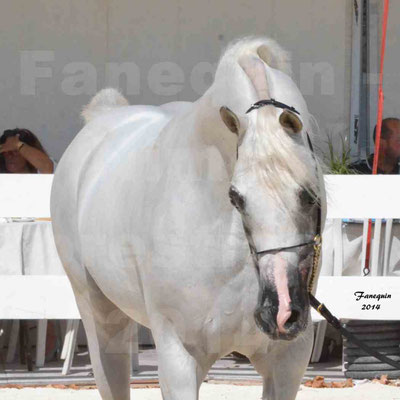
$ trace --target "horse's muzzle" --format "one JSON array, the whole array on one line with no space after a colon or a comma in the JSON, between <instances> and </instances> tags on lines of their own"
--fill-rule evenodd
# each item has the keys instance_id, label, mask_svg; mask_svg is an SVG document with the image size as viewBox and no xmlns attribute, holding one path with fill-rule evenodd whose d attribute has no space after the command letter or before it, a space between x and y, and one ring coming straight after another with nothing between
<instances>
[{"instance_id":1,"label":"horse's muzzle","mask_svg":"<svg viewBox=\"0 0 400 400\"><path fill-rule=\"evenodd\" d=\"M309 304L306 282L304 277L297 268L290 267L284 271L285 276L279 276L280 273L264 274L260 279L260 288L258 305L254 313L254 316L257 326L272 339L292 340L301 332L305 330L308 322ZM278 280L282 281L279 284Z\"/></svg>"},{"instance_id":2,"label":"horse's muzzle","mask_svg":"<svg viewBox=\"0 0 400 400\"><path fill-rule=\"evenodd\" d=\"M279 326L277 320L277 315L272 312L270 308L266 307L257 307L254 316L257 325L261 331L268 335L271 339L278 340L291 340L296 338L299 333L305 330L307 324L308 314L308 306L306 310L297 310L296 308L292 308L288 313L285 321L284 321L282 326Z\"/></svg>"}]
</instances>

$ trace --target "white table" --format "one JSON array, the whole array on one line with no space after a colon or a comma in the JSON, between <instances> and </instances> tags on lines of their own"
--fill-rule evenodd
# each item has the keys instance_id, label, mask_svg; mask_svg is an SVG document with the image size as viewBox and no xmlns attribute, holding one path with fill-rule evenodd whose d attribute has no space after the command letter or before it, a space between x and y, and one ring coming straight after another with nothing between
<instances>
[{"instance_id":1,"label":"white table","mask_svg":"<svg viewBox=\"0 0 400 400\"><path fill-rule=\"evenodd\" d=\"M0 275L65 275L61 262L58 256L54 241L51 222L47 221L37 221L33 222L24 222L0 223Z\"/></svg>"}]
</instances>

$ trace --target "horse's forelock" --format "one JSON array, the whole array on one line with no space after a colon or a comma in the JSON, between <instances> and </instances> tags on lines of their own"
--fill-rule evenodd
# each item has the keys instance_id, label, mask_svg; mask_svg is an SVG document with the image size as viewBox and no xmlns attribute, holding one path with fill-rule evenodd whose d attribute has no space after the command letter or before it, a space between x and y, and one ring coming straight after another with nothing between
<instances>
[{"instance_id":1,"label":"horse's forelock","mask_svg":"<svg viewBox=\"0 0 400 400\"><path fill-rule=\"evenodd\" d=\"M279 122L278 113L268 107L259 109L256 118L252 119L252 125L250 128L254 137L251 147L248 152L248 160L270 192L274 194L288 207L288 190L293 187L295 183L303 189L308 191L313 196L318 196L319 189L318 178L314 158L316 154L312 154L308 146L306 138L292 136L283 129ZM309 127L309 123L304 125Z\"/></svg>"}]
</instances>

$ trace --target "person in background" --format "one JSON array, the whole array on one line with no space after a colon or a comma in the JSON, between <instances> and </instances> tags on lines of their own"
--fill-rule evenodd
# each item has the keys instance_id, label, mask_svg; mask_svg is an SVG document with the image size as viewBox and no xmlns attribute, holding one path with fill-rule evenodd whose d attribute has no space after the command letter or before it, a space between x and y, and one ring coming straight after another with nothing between
<instances>
[{"instance_id":1,"label":"person in background","mask_svg":"<svg viewBox=\"0 0 400 400\"><path fill-rule=\"evenodd\" d=\"M26 129L15 128L11 130L5 130L3 134L0 138L0 173L36 173L49 174L54 172L54 163L47 154L37 137L30 131Z\"/></svg>"},{"instance_id":2,"label":"person in background","mask_svg":"<svg viewBox=\"0 0 400 400\"><path fill-rule=\"evenodd\" d=\"M390 117L392 118L386 118L382 120L380 147L377 174L399 174L400 170L399 166L400 156L400 120L397 118ZM367 160L361 161L350 165L350 168L362 174L372 174L372 170L374 154L371 154ZM373 137L375 143L376 131L376 127L375 125Z\"/></svg>"}]
</instances>

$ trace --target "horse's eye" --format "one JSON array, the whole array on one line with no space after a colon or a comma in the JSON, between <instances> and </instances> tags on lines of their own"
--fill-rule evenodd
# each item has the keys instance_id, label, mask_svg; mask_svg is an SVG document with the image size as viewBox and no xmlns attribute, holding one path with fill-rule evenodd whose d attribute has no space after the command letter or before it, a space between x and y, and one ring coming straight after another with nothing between
<instances>
[{"instance_id":1,"label":"horse's eye","mask_svg":"<svg viewBox=\"0 0 400 400\"><path fill-rule=\"evenodd\" d=\"M300 191L299 196L300 201L303 207L304 206L311 206L315 204L316 202L316 198L307 190L304 189Z\"/></svg>"},{"instance_id":2,"label":"horse's eye","mask_svg":"<svg viewBox=\"0 0 400 400\"><path fill-rule=\"evenodd\" d=\"M229 197L232 204L232 205L240 211L244 209L245 205L245 200L244 198L238 191L234 186L231 186L229 192Z\"/></svg>"}]
</instances>

